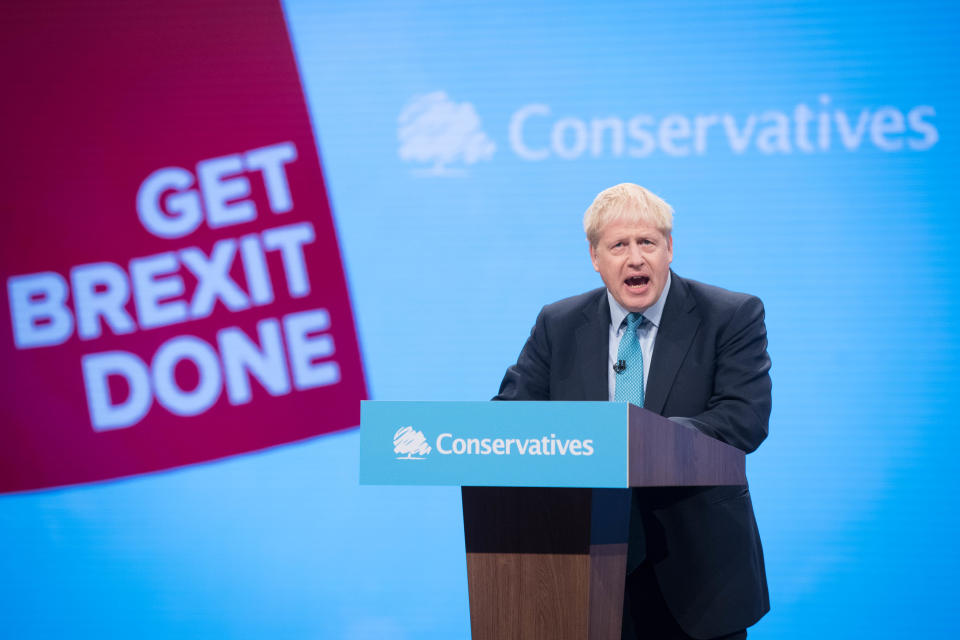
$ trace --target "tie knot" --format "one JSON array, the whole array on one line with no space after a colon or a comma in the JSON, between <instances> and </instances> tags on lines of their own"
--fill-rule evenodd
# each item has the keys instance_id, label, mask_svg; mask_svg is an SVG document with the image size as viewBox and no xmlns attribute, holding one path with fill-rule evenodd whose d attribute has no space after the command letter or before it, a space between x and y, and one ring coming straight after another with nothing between
<instances>
[{"instance_id":1,"label":"tie knot","mask_svg":"<svg viewBox=\"0 0 960 640\"><path fill-rule=\"evenodd\" d=\"M626 319L627 325L628 330L635 330L641 325L644 320L644 316L638 312L632 312L634 313L629 313Z\"/></svg>"}]
</instances>

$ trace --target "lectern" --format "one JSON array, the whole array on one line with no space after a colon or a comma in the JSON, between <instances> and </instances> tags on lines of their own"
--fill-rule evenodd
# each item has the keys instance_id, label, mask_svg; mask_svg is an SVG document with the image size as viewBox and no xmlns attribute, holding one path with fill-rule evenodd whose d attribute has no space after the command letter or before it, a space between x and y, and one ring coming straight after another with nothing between
<instances>
[{"instance_id":1,"label":"lectern","mask_svg":"<svg viewBox=\"0 0 960 640\"><path fill-rule=\"evenodd\" d=\"M644 409L624 403L588 402L362 402L360 483L461 485L472 635L474 640L616 640L620 639L631 490L669 486L746 485L744 452Z\"/></svg>"}]
</instances>

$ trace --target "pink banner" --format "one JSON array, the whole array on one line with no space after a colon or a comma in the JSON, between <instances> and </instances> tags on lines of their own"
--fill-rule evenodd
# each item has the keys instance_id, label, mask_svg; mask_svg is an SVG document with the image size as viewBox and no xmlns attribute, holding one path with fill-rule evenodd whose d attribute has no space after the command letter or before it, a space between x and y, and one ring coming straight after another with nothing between
<instances>
[{"instance_id":1,"label":"pink banner","mask_svg":"<svg viewBox=\"0 0 960 640\"><path fill-rule=\"evenodd\" d=\"M13 8L3 41L4 131L2 222L0 356L4 361L0 429L0 491L10 492L114 478L237 454L355 426L366 390L351 306L324 180L282 11L277 2L214 3L190 1L105 5L25 3Z\"/></svg>"}]
</instances>

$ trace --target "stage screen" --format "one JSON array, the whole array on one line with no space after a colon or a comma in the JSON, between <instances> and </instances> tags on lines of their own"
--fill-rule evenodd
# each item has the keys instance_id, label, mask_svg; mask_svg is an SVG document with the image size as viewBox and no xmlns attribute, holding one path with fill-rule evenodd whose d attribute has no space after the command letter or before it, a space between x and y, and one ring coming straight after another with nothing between
<instances>
[{"instance_id":1,"label":"stage screen","mask_svg":"<svg viewBox=\"0 0 960 640\"><path fill-rule=\"evenodd\" d=\"M470 637L460 492L455 488L358 485L360 400L489 400L544 305L603 285L590 262L581 219L597 192L622 181L642 184L674 206L674 271L680 276L759 296L765 304L774 395L769 437L746 464L766 561L772 611L748 632L752 639L949 637L956 629L958 500L952 484L960 450L955 387L960 375L960 222L952 156L960 151L960 66L957 5L938 2L308 2L155 2L151 3L11 3L4 25L2 276L4 385L0 431L0 636L15 638L299 638L445 640Z\"/></svg>"}]
</instances>

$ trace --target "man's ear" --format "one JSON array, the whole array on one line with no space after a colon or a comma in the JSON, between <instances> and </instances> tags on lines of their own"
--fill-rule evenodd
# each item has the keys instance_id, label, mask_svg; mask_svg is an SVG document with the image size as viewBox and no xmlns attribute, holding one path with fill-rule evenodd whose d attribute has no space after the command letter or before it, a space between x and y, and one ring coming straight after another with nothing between
<instances>
[{"instance_id":1,"label":"man's ear","mask_svg":"<svg viewBox=\"0 0 960 640\"><path fill-rule=\"evenodd\" d=\"M598 259L596 249L594 245L588 240L588 246L592 264L596 272L600 271L598 264Z\"/></svg>"}]
</instances>

